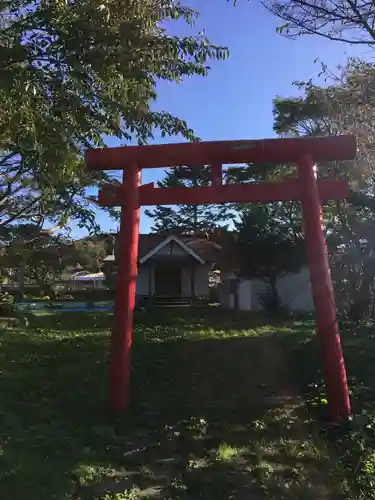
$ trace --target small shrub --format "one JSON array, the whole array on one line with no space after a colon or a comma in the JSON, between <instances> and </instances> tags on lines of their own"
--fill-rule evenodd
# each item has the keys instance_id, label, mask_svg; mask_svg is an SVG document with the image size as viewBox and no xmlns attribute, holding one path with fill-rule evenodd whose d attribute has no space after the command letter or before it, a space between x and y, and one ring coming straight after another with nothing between
<instances>
[{"instance_id":1,"label":"small shrub","mask_svg":"<svg viewBox=\"0 0 375 500\"><path fill-rule=\"evenodd\" d=\"M4 293L0 293L0 317L11 318L16 318L18 323L23 326L27 327L29 323L27 314L23 311L17 309L15 305L15 300L13 295L6 292Z\"/></svg>"},{"instance_id":2,"label":"small shrub","mask_svg":"<svg viewBox=\"0 0 375 500\"><path fill-rule=\"evenodd\" d=\"M14 307L14 303L15 301L13 295L12 295L7 292L3 293L0 293L0 316L4 317L5 316L10 316L12 312L14 312L15 308Z\"/></svg>"},{"instance_id":3,"label":"small shrub","mask_svg":"<svg viewBox=\"0 0 375 500\"><path fill-rule=\"evenodd\" d=\"M265 312L276 320L279 321L283 319L290 318L293 316L283 303L277 291L271 290L271 286L267 291L259 295L258 301Z\"/></svg>"},{"instance_id":4,"label":"small shrub","mask_svg":"<svg viewBox=\"0 0 375 500\"><path fill-rule=\"evenodd\" d=\"M277 291L269 287L266 291L258 295L258 301L262 308L267 312L273 313L280 310L282 307L282 302L280 297Z\"/></svg>"},{"instance_id":5,"label":"small shrub","mask_svg":"<svg viewBox=\"0 0 375 500\"><path fill-rule=\"evenodd\" d=\"M241 456L246 450L246 449L242 447L241 448L235 447L237 446L230 445L224 442L225 443L220 444L219 449L218 447L216 459L219 461L224 462L229 462L233 461L238 460Z\"/></svg>"},{"instance_id":6,"label":"small shrub","mask_svg":"<svg viewBox=\"0 0 375 500\"><path fill-rule=\"evenodd\" d=\"M4 292L6 293L0 293L0 303L3 304L14 304L14 297L13 295L8 293L9 292Z\"/></svg>"}]
</instances>

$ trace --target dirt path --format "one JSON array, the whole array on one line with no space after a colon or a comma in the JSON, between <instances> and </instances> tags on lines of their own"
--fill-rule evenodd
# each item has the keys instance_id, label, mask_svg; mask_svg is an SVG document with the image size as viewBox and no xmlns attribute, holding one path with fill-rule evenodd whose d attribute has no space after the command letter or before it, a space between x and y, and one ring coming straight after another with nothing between
<instances>
[{"instance_id":1,"label":"dirt path","mask_svg":"<svg viewBox=\"0 0 375 500\"><path fill-rule=\"evenodd\" d=\"M329 454L324 443L314 431L302 402L292 385L287 362L277 336L266 335L259 337L164 344L161 349L157 346L148 354L150 362L142 376L143 385L135 388L139 393L129 439L123 450L123 468L115 468L99 488L86 490L81 496L128 489L133 492L135 498L164 499L251 500L269 499L334 500L344 497L334 475L336 464Z\"/></svg>"}]
</instances>

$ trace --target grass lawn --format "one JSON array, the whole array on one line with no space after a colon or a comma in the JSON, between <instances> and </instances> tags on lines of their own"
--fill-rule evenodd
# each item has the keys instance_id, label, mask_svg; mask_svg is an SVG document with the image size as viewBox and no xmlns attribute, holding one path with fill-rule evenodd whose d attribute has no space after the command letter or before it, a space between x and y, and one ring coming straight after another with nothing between
<instances>
[{"instance_id":1,"label":"grass lawn","mask_svg":"<svg viewBox=\"0 0 375 500\"><path fill-rule=\"evenodd\" d=\"M362 413L350 430L336 429L320 420L320 411L325 402L311 320L288 320L281 324L267 324L259 317L208 308L175 310L139 313L136 318L133 353L133 405L127 415L114 419L105 413L106 363L111 318L108 314L70 313L36 317L27 330L0 330L0 500L179 499L235 500L286 499L375 499L375 461L373 420L375 401L373 385L375 380L375 327L347 325L342 332L355 414Z\"/></svg>"}]
</instances>

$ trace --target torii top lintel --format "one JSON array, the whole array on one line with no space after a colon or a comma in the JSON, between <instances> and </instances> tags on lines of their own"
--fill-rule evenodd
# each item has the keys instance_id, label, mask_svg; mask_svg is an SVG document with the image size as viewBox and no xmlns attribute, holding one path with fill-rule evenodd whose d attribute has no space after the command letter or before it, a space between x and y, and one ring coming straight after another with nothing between
<instances>
[{"instance_id":1,"label":"torii top lintel","mask_svg":"<svg viewBox=\"0 0 375 500\"><path fill-rule=\"evenodd\" d=\"M257 163L295 163L301 156L309 155L316 161L351 160L355 158L357 146L355 136L341 135L340 136L318 137L284 138L256 140L224 141L200 142L141 146L128 146L112 148L92 149L85 152L85 160L87 168L91 170L118 170L123 169L130 165L136 165L141 168L159 168L183 165L201 164L205 165L219 163L224 164L252 162Z\"/></svg>"}]
</instances>

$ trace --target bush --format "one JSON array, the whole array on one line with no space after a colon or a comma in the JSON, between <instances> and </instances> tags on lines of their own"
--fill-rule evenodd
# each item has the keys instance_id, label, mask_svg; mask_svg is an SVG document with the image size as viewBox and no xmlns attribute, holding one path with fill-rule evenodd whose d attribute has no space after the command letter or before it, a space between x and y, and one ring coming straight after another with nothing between
<instances>
[{"instance_id":1,"label":"bush","mask_svg":"<svg viewBox=\"0 0 375 500\"><path fill-rule=\"evenodd\" d=\"M258 301L261 306L265 311L270 313L274 313L278 312L282 310L282 302L280 297L277 291L269 287L266 291L258 295Z\"/></svg>"},{"instance_id":2,"label":"bush","mask_svg":"<svg viewBox=\"0 0 375 500\"><path fill-rule=\"evenodd\" d=\"M0 293L0 316L5 317L10 316L15 310L14 305L15 299L14 301L14 296L10 294L7 292L3 293Z\"/></svg>"},{"instance_id":3,"label":"bush","mask_svg":"<svg viewBox=\"0 0 375 500\"><path fill-rule=\"evenodd\" d=\"M10 294L13 296L16 302L26 300L33 301L37 300L52 301L58 300L65 301L71 301L73 300L83 302L87 302L106 301L114 299L115 294L115 290L102 289L80 290L70 290L65 292L61 291L56 298L50 295L42 294L40 288L38 294L33 292L37 292L37 290L27 288L27 293L23 296L19 289L9 289Z\"/></svg>"},{"instance_id":4,"label":"bush","mask_svg":"<svg viewBox=\"0 0 375 500\"><path fill-rule=\"evenodd\" d=\"M36 286L26 286L23 294L21 288L16 288L11 285L3 285L2 288L4 292L6 291L14 297L15 301L30 300L40 300L42 295L42 291L40 287Z\"/></svg>"},{"instance_id":5,"label":"bush","mask_svg":"<svg viewBox=\"0 0 375 500\"><path fill-rule=\"evenodd\" d=\"M13 295L7 292L3 293L0 293L0 317L5 318L16 318L18 324L27 327L29 323L27 315L22 311L17 310L15 306L15 300Z\"/></svg>"}]
</instances>

